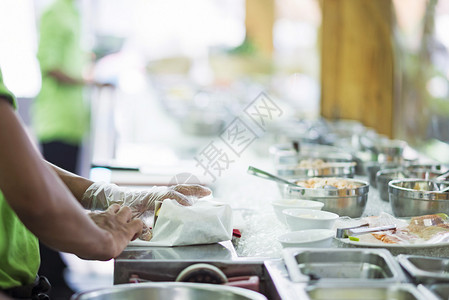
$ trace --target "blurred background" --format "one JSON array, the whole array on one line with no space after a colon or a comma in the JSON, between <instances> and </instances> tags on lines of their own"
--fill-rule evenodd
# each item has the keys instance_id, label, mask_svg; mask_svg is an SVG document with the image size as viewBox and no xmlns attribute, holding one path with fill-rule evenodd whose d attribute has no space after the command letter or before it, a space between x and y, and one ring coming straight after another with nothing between
<instances>
[{"instance_id":1,"label":"blurred background","mask_svg":"<svg viewBox=\"0 0 449 300\"><path fill-rule=\"evenodd\" d=\"M404 140L417 151L441 163L449 163L449 0L325 0L126 0L74 0L74 4L80 15L81 37L79 46L90 58L83 75L102 85L85 85L84 91L86 104L90 111L90 128L83 141L78 173L96 179L111 180L109 169L138 170L147 175L141 183L118 177L111 181L121 184L165 184L180 172L195 173L195 156L213 140L263 92L282 109L282 114L248 150L262 158L268 155L269 145L294 139L306 142L343 146L348 141L340 138L337 144L326 128L331 122L352 121L348 127L354 132L363 127L362 136L374 132L383 138ZM40 18L54 0L1 0L0 5L0 64L6 85L18 96L20 114L29 128L30 137L36 140L30 112L42 85L41 68L37 58ZM111 274L108 266L103 274ZM90 265L82 270L89 272Z\"/></svg>"}]
</instances>

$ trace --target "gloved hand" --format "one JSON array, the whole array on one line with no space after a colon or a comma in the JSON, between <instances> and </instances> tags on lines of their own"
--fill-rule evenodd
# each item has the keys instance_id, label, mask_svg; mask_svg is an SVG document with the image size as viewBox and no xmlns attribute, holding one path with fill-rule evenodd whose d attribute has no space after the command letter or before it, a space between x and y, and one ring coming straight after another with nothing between
<instances>
[{"instance_id":1,"label":"gloved hand","mask_svg":"<svg viewBox=\"0 0 449 300\"><path fill-rule=\"evenodd\" d=\"M102 229L110 233L111 238L109 240L108 249L111 251L109 255L101 257L97 256L91 257L83 257L81 258L107 260L117 257L123 250L129 242L129 241L141 236L142 232L143 222L138 219L133 219L132 212L129 207L123 207L116 204L110 206L106 211L100 212L91 212L89 215L92 220Z\"/></svg>"},{"instance_id":2,"label":"gloved hand","mask_svg":"<svg viewBox=\"0 0 449 300\"><path fill-rule=\"evenodd\" d=\"M113 204L118 204L128 206L132 209L134 215L148 211L154 211L156 201L162 201L165 199L173 199L184 206L192 205L194 200L207 196L211 194L211 190L200 185L183 184L167 187L153 187L147 190L132 190L128 188L120 187L114 184L99 182L95 182L85 192L81 201L84 207L93 210L104 210Z\"/></svg>"}]
</instances>

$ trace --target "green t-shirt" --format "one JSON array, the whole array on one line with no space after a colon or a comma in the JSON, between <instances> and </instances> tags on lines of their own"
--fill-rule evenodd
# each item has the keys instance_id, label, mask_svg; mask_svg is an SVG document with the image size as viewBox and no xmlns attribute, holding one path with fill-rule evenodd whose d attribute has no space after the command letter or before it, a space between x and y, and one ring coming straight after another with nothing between
<instances>
[{"instance_id":1,"label":"green t-shirt","mask_svg":"<svg viewBox=\"0 0 449 300\"><path fill-rule=\"evenodd\" d=\"M21 285L32 283L34 280L38 271L40 260L38 240L22 223L6 201L2 192L0 190L0 289L5 289ZM0 97L8 99L15 108L16 102L14 97L3 84L2 75L0 69Z\"/></svg>"},{"instance_id":2,"label":"green t-shirt","mask_svg":"<svg viewBox=\"0 0 449 300\"><path fill-rule=\"evenodd\" d=\"M41 15L39 30L40 38L37 57L39 61L42 74L42 86L39 94L33 103L32 112L33 127L40 142L60 141L73 144L80 144L89 128L89 108L84 98L82 85L64 84L59 82L52 77L48 75L48 71L57 69L74 78L81 79L83 70L86 60L85 52L81 49L80 35L81 31L80 17L73 0L58 0Z\"/></svg>"}]
</instances>

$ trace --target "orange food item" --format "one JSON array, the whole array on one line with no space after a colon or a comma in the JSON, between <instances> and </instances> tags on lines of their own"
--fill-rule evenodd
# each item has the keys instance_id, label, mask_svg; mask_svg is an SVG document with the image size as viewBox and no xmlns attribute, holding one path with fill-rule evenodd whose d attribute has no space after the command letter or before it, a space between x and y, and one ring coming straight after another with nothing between
<instances>
[{"instance_id":1,"label":"orange food item","mask_svg":"<svg viewBox=\"0 0 449 300\"><path fill-rule=\"evenodd\" d=\"M393 235L388 235L388 234L384 232L380 233L381 232L377 233L372 233L373 236L377 239L385 243L390 244L396 244L401 241L401 240Z\"/></svg>"}]
</instances>

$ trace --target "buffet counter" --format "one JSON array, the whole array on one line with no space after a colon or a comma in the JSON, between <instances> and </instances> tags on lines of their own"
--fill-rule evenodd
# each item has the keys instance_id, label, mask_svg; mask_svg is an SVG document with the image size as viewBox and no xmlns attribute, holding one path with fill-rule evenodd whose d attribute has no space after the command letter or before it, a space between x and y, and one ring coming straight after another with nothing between
<instances>
[{"instance_id":1,"label":"buffet counter","mask_svg":"<svg viewBox=\"0 0 449 300\"><path fill-rule=\"evenodd\" d=\"M405 272L400 267L394 256L402 254L424 255L430 257L449 257L449 247L427 248L394 247L387 250L377 248L360 248L334 239L331 248L322 250L331 252L321 254L320 261L325 257L332 257L343 262L347 266L351 262L345 262L339 251L346 247L348 251L355 251L355 257L361 253L368 259L363 265L370 270L365 275L356 273L354 269L347 270L347 279L340 282L318 280L310 276L302 280L293 280L285 260L287 250L283 249L276 237L288 232L288 227L277 219L271 203L282 198L278 184L274 182L258 178L247 174L248 165L253 165L272 172L272 162L255 154L249 153L211 186L216 200L230 204L233 209L235 228L240 230L241 236L219 244L171 247L154 247L128 246L122 254L114 260L114 284L168 281L175 281L182 271L189 267L200 263L217 267L229 278L241 278L234 286L250 288L258 291L270 299L297 299L300 295L305 299L320 299L322 293L335 293L339 287L347 285L346 292L353 293L356 286L347 283L354 281L354 277L365 277L355 292L363 293L369 289L375 299L384 299L379 295L395 295L401 298L405 295L411 299L429 299L422 295L428 291L421 287ZM376 216L383 212L393 214L389 203L381 199L378 190L370 186L367 204L362 216ZM142 174L134 172L121 173L120 178L132 183L134 178L140 183ZM373 263L375 256L385 257L396 275L389 275L385 263L379 262ZM355 176L357 180L370 181L366 176ZM251 283L250 277L257 277L257 284ZM342 299L350 299L347 293Z\"/></svg>"}]
</instances>

